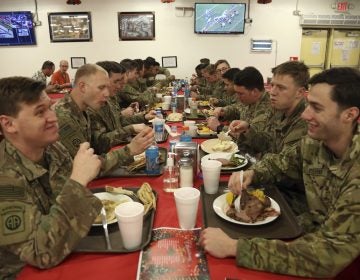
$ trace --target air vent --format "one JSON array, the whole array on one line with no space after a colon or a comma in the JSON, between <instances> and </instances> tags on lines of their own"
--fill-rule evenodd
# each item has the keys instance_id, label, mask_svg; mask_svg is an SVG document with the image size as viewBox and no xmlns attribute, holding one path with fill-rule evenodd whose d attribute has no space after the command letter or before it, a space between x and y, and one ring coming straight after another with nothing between
<instances>
[{"instance_id":1,"label":"air vent","mask_svg":"<svg viewBox=\"0 0 360 280\"><path fill-rule=\"evenodd\" d=\"M328 27L347 28L352 27L350 28L360 29L360 15L347 15L342 14L338 15L302 15L300 18L300 25L310 27L310 26L315 27L323 26L324 27Z\"/></svg>"}]
</instances>

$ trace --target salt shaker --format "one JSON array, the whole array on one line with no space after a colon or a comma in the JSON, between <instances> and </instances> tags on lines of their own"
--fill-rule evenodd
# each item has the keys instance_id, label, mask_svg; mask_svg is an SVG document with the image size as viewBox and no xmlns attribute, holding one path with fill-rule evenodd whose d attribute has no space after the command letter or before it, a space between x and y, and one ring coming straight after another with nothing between
<instances>
[{"instance_id":1,"label":"salt shaker","mask_svg":"<svg viewBox=\"0 0 360 280\"><path fill-rule=\"evenodd\" d=\"M187 157L184 157L179 160L179 164L180 182L180 187L193 187L193 161L191 158Z\"/></svg>"}]
</instances>

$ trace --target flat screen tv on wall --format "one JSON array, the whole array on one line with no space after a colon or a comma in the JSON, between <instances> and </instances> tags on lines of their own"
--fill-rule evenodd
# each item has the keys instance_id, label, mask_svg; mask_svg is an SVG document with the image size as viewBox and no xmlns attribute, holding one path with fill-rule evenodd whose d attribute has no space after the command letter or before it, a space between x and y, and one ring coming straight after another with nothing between
<instances>
[{"instance_id":1,"label":"flat screen tv on wall","mask_svg":"<svg viewBox=\"0 0 360 280\"><path fill-rule=\"evenodd\" d=\"M0 46L8 46L31 45L36 45L36 41L34 28L33 19L32 15L30 11L19 11L17 12L0 12Z\"/></svg>"},{"instance_id":2,"label":"flat screen tv on wall","mask_svg":"<svg viewBox=\"0 0 360 280\"><path fill-rule=\"evenodd\" d=\"M195 33L202 34L243 34L245 27L245 19L246 3L195 3L194 25L194 29Z\"/></svg>"}]
</instances>

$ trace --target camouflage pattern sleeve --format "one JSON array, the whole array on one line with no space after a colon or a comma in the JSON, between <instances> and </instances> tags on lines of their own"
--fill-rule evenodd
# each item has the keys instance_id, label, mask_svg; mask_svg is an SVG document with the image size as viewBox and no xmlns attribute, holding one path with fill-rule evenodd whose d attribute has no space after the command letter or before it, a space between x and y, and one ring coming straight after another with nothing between
<instances>
[{"instance_id":1,"label":"camouflage pattern sleeve","mask_svg":"<svg viewBox=\"0 0 360 280\"><path fill-rule=\"evenodd\" d=\"M129 148L126 146L123 147L115 150L113 150L103 155L104 159L100 174L105 175L110 173L115 169L121 166L125 166L129 164L134 161L134 158L130 154Z\"/></svg>"},{"instance_id":2,"label":"camouflage pattern sleeve","mask_svg":"<svg viewBox=\"0 0 360 280\"><path fill-rule=\"evenodd\" d=\"M103 111L104 107L97 112L92 111L94 110L88 110L90 118L92 139L91 145L95 150L97 154L107 153L111 148L122 143L128 142L128 138L133 134L134 130L130 127L122 127L118 116L108 116L107 118ZM119 120L115 120L116 117Z\"/></svg>"},{"instance_id":3,"label":"camouflage pattern sleeve","mask_svg":"<svg viewBox=\"0 0 360 280\"><path fill-rule=\"evenodd\" d=\"M158 74L162 74L166 76L167 79L171 74L170 72L167 68L161 67L160 67Z\"/></svg>"},{"instance_id":4,"label":"camouflage pattern sleeve","mask_svg":"<svg viewBox=\"0 0 360 280\"><path fill-rule=\"evenodd\" d=\"M229 121L238 120L240 115L240 110L245 106L241 103L239 102L235 102L231 105L227 105L229 106L224 107L224 116L222 117L224 121Z\"/></svg>"},{"instance_id":5,"label":"camouflage pattern sleeve","mask_svg":"<svg viewBox=\"0 0 360 280\"><path fill-rule=\"evenodd\" d=\"M303 236L291 242L286 242L278 240L267 240L257 238L239 241L237 253L237 263L242 266L279 273L310 277L333 277L353 261L360 253L360 173L360 138L359 132L354 136L352 144L340 160L334 158L331 152L320 142L307 137L303 138L300 144L295 145L283 150L280 154L268 156L251 168L255 170L254 184L273 182L282 173L292 178L303 178L309 210L307 214L308 223L313 223Z\"/></svg>"},{"instance_id":6,"label":"camouflage pattern sleeve","mask_svg":"<svg viewBox=\"0 0 360 280\"><path fill-rule=\"evenodd\" d=\"M281 181L286 173L286 176L294 180L302 180L302 166L301 162L302 158L301 149L301 145L299 141L298 143L292 146L285 149L278 154L269 154L253 166L248 169L255 170L255 175L252 182L255 185L263 184L268 183L276 183Z\"/></svg>"},{"instance_id":7,"label":"camouflage pattern sleeve","mask_svg":"<svg viewBox=\"0 0 360 280\"><path fill-rule=\"evenodd\" d=\"M127 103L127 107L130 103L135 102L139 102L140 107L143 107L148 104L151 106L156 103L156 95L153 93L149 91L139 92L130 85L128 84L127 83L121 93L118 93L122 96L120 97L122 101Z\"/></svg>"},{"instance_id":8,"label":"camouflage pattern sleeve","mask_svg":"<svg viewBox=\"0 0 360 280\"><path fill-rule=\"evenodd\" d=\"M305 107L304 102L300 102L293 113L288 117L284 117L284 113L280 111L274 111L271 117L268 116L269 120L265 120L266 124L264 127L263 122L259 127L259 124L252 123L248 130L242 137L242 141L249 143L249 152L253 154L262 153L278 153L285 147L291 146L300 141L303 136L306 135L307 128L306 123L301 117L301 115Z\"/></svg>"},{"instance_id":9,"label":"camouflage pattern sleeve","mask_svg":"<svg viewBox=\"0 0 360 280\"><path fill-rule=\"evenodd\" d=\"M310 232L291 242L286 242L279 240L269 240L257 238L245 240L239 240L237 251L237 264L248 268L305 277L334 277L347 266L356 259L360 252L360 216L358 215L360 206L360 180L358 178L348 182L343 185L334 205L328 205L331 210L329 215L321 225L317 227L315 231Z\"/></svg>"},{"instance_id":10,"label":"camouflage pattern sleeve","mask_svg":"<svg viewBox=\"0 0 360 280\"><path fill-rule=\"evenodd\" d=\"M18 180L7 177L2 177L0 184L0 193L7 196L12 196L14 199L0 199L0 211L2 214L0 238L0 246L12 253L19 256L20 260L31 265L41 268L48 268L56 265L62 261L76 246L80 239L87 235L88 230L101 209L102 205L100 201L90 193L91 192L75 181L68 180L65 184L61 193L57 196L55 204L51 206L49 214L43 215L39 210L36 204L34 204L24 196L21 200L19 196L22 188Z\"/></svg>"},{"instance_id":11,"label":"camouflage pattern sleeve","mask_svg":"<svg viewBox=\"0 0 360 280\"><path fill-rule=\"evenodd\" d=\"M147 122L146 118L145 120L145 115L143 113L139 113L132 116L120 116L120 122L122 126L127 126L132 124L143 123Z\"/></svg>"}]
</instances>

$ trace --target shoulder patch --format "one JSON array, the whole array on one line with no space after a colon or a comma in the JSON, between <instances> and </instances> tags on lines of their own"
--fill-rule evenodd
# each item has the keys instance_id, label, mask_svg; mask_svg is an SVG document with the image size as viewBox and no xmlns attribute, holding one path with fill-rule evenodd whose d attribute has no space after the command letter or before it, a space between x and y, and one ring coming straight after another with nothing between
<instances>
[{"instance_id":1,"label":"shoulder patch","mask_svg":"<svg viewBox=\"0 0 360 280\"><path fill-rule=\"evenodd\" d=\"M24 217L25 207L18 205L9 205L9 206L1 208L0 216L1 216L2 233L4 236L22 232L25 230L25 222Z\"/></svg>"}]
</instances>

